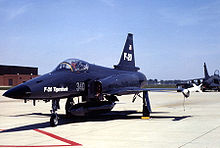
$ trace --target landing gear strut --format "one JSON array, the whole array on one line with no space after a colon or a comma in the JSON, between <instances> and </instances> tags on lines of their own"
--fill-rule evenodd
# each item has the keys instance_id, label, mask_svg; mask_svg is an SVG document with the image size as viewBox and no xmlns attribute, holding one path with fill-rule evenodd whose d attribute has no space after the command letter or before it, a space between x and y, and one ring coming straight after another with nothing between
<instances>
[{"instance_id":1,"label":"landing gear strut","mask_svg":"<svg viewBox=\"0 0 220 148\"><path fill-rule=\"evenodd\" d=\"M68 98L65 105L66 117L69 118L72 116L69 110L74 104L73 98L71 97L72 98Z\"/></svg>"},{"instance_id":2,"label":"landing gear strut","mask_svg":"<svg viewBox=\"0 0 220 148\"><path fill-rule=\"evenodd\" d=\"M58 125L58 116L56 112L58 108L59 109L60 109L59 102L61 100L57 99L53 99L55 100L52 100L52 108L51 113L50 124L53 128L54 127Z\"/></svg>"},{"instance_id":3,"label":"landing gear strut","mask_svg":"<svg viewBox=\"0 0 220 148\"><path fill-rule=\"evenodd\" d=\"M150 117L151 109L150 102L149 98L148 91L144 91L143 94L143 114L142 119L149 119Z\"/></svg>"}]
</instances>

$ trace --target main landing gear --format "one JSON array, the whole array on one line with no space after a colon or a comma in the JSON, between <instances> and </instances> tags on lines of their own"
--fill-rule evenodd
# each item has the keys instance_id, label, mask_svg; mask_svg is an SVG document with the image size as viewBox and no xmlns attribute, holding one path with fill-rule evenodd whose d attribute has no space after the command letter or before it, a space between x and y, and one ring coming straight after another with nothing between
<instances>
[{"instance_id":1,"label":"main landing gear","mask_svg":"<svg viewBox=\"0 0 220 148\"><path fill-rule=\"evenodd\" d=\"M76 109L77 114L79 111L78 109L83 107L87 108L84 110L89 111L93 111L94 109L98 110L102 110L102 112L106 110L106 106L110 108L107 108L110 111L113 107L115 104L114 102L118 100L117 97L113 96L111 96L107 98L109 101L102 101L98 103L95 103L95 107L92 103L87 103L81 104L83 103L77 105L79 106L75 105L75 108L73 108L74 103L73 98L68 98L65 106L66 112L67 117L71 117L72 115L70 110L72 106L72 113L76 107L77 111ZM151 107L149 98L148 91L143 91L143 114L142 119L150 119ZM60 99L56 99L52 100L52 108L51 113L50 124L53 128L54 127L58 125L58 118L59 120L57 113L56 114L57 109L60 109L59 103ZM91 109L89 108L90 106L91 108ZM77 108L78 107L80 108Z\"/></svg>"},{"instance_id":2,"label":"main landing gear","mask_svg":"<svg viewBox=\"0 0 220 148\"><path fill-rule=\"evenodd\" d=\"M52 100L52 108L51 113L50 124L53 128L54 127L58 125L58 118L59 120L57 113L56 114L57 109L60 109L59 102L61 100L57 99L53 99L55 100Z\"/></svg>"},{"instance_id":3,"label":"main landing gear","mask_svg":"<svg viewBox=\"0 0 220 148\"><path fill-rule=\"evenodd\" d=\"M143 116L140 118L145 119L150 119L150 114L152 111L151 112L151 107L149 98L148 91L143 91Z\"/></svg>"}]
</instances>

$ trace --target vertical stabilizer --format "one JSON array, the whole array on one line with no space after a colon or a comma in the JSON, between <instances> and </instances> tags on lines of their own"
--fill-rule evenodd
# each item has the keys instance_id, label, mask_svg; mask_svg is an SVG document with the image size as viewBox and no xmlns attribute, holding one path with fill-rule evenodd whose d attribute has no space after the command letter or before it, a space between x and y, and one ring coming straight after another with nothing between
<instances>
[{"instance_id":1,"label":"vertical stabilizer","mask_svg":"<svg viewBox=\"0 0 220 148\"><path fill-rule=\"evenodd\" d=\"M206 63L204 63L204 73L205 79L208 79L210 77L207 70Z\"/></svg>"},{"instance_id":2,"label":"vertical stabilizer","mask_svg":"<svg viewBox=\"0 0 220 148\"><path fill-rule=\"evenodd\" d=\"M121 57L121 58L118 65L114 65L114 68L120 70L136 71L140 70L139 69L138 67L135 67L135 59L134 54L133 39L133 34L129 33L128 34L124 47Z\"/></svg>"}]
</instances>

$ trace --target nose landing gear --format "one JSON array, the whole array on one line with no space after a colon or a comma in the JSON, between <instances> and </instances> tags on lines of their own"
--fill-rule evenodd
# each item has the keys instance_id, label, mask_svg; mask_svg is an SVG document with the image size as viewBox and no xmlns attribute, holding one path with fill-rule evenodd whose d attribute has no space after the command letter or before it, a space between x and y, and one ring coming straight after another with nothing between
<instances>
[{"instance_id":1,"label":"nose landing gear","mask_svg":"<svg viewBox=\"0 0 220 148\"><path fill-rule=\"evenodd\" d=\"M60 109L59 102L61 100L57 99L53 99L55 100L52 100L52 108L51 113L50 124L53 128L54 127L58 125L58 118L59 120L57 113L56 114L57 109Z\"/></svg>"}]
</instances>

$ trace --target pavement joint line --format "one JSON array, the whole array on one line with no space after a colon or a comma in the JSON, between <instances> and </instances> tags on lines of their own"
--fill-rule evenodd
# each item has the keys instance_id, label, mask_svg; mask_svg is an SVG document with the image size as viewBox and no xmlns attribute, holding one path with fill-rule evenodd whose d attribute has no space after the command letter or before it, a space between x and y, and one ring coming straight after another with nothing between
<instances>
[{"instance_id":1,"label":"pavement joint line","mask_svg":"<svg viewBox=\"0 0 220 148\"><path fill-rule=\"evenodd\" d=\"M179 148L183 147L187 145L200 138L210 133L220 127L220 125L206 132L199 136L184 144L178 147Z\"/></svg>"}]
</instances>

